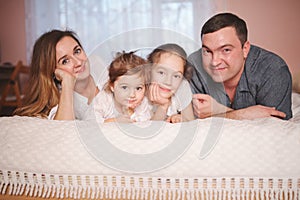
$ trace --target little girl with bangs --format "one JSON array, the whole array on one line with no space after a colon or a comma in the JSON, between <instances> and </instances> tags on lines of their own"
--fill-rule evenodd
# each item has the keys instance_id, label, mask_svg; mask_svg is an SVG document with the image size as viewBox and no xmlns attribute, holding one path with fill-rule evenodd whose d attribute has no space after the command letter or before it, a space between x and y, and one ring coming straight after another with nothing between
<instances>
[{"instance_id":1,"label":"little girl with bangs","mask_svg":"<svg viewBox=\"0 0 300 200\"><path fill-rule=\"evenodd\" d=\"M109 73L109 79L103 91L100 91L99 98L95 99L94 105L94 109L97 121L101 123L108 122L115 122L113 121L128 123L142 121L146 121L151 119L151 107L148 102L147 97L145 97L147 78L145 69L147 62L146 60L136 55L132 52L127 53L123 52L124 53L118 53L115 59L111 63L108 69Z\"/></svg>"}]
</instances>

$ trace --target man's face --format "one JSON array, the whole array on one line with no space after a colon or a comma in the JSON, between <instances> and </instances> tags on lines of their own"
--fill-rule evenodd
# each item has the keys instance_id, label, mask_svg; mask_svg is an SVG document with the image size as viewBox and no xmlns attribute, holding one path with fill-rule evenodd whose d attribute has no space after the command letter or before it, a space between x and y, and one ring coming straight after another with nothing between
<instances>
[{"instance_id":1,"label":"man's face","mask_svg":"<svg viewBox=\"0 0 300 200\"><path fill-rule=\"evenodd\" d=\"M203 66L206 71L212 78L216 82L232 85L233 84L237 84L240 79L241 75L243 71L245 60L250 49L250 45L248 41L242 46L234 28L232 27L226 27L224 28L212 33L204 34L202 37L202 50Z\"/></svg>"}]
</instances>

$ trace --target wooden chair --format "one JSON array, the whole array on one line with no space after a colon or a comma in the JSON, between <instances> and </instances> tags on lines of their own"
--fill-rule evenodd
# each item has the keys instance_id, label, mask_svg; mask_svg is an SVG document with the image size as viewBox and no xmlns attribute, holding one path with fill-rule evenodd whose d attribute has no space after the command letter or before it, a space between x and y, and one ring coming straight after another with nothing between
<instances>
[{"instance_id":1,"label":"wooden chair","mask_svg":"<svg viewBox=\"0 0 300 200\"><path fill-rule=\"evenodd\" d=\"M12 72L9 77L5 82L4 88L3 91L1 95L0 106L0 113L2 109L2 108L6 106L15 107L21 106L22 102L22 98L23 96L21 93L20 87L19 76L22 73L29 74L30 69L29 66L27 66L23 65L22 61L18 61L18 63L14 66L11 67L13 68Z\"/></svg>"}]
</instances>

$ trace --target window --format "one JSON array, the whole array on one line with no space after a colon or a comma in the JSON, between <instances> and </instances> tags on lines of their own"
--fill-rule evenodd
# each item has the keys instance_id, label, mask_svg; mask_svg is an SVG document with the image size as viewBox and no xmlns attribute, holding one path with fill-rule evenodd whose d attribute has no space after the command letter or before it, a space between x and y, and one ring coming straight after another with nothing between
<instances>
[{"instance_id":1,"label":"window","mask_svg":"<svg viewBox=\"0 0 300 200\"><path fill-rule=\"evenodd\" d=\"M118 41L115 48L123 48L131 46L132 43L141 44L150 41L154 46L162 42L176 42L184 44L184 47L194 50L200 46L199 35L200 29L204 22L215 13L219 5L224 4L223 1L213 0L25 0L26 11L27 45L28 58L29 60L32 47L35 41L41 34L54 28L63 29L71 29L77 33L87 53L92 52L97 46L114 37L117 37L125 33L124 37ZM190 42L187 42L180 39L176 41L171 37L172 33L179 35L183 38L189 38ZM139 29L143 30L143 34L149 29L151 34L147 34L142 37L135 37ZM133 35L129 31L135 31ZM127 49L118 49L121 50L129 50Z\"/></svg>"}]
</instances>

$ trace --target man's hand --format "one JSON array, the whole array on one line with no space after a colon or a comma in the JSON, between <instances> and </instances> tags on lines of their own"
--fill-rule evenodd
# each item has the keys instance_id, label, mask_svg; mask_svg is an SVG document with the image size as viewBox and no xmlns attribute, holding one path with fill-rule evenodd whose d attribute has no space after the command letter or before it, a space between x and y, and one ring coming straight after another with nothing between
<instances>
[{"instance_id":1,"label":"man's hand","mask_svg":"<svg viewBox=\"0 0 300 200\"><path fill-rule=\"evenodd\" d=\"M234 110L223 105L219 103L209 95L205 94L194 94L193 97L193 103L194 113L198 118L202 119L208 117L215 116L224 117L232 119L236 119L240 120L247 119L251 120L251 119L271 117L285 118L286 114L282 112L277 110L273 107L271 107L260 105L256 105L245 108L244 109Z\"/></svg>"},{"instance_id":2,"label":"man's hand","mask_svg":"<svg viewBox=\"0 0 300 200\"><path fill-rule=\"evenodd\" d=\"M241 119L239 120L246 119L252 119L261 118L272 117L285 118L286 114L283 112L276 110L276 108L274 107L269 107L260 105L256 105L247 108L236 110L226 113L226 118L237 119Z\"/></svg>"},{"instance_id":3,"label":"man's hand","mask_svg":"<svg viewBox=\"0 0 300 200\"><path fill-rule=\"evenodd\" d=\"M232 109L225 106L219 103L213 98L209 95L205 94L194 94L193 97L193 107L195 116L196 116L201 119L224 113L225 113L232 110Z\"/></svg>"}]
</instances>

